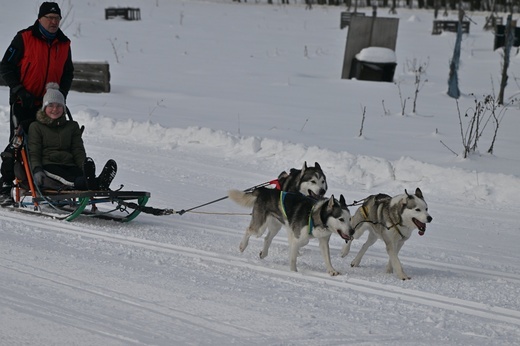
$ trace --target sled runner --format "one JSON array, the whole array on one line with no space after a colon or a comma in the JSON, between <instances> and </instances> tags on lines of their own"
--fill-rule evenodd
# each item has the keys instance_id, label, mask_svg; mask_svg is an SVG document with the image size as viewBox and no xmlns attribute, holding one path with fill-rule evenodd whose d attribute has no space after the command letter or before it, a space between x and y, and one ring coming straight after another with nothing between
<instances>
[{"instance_id":1,"label":"sled runner","mask_svg":"<svg viewBox=\"0 0 520 346\"><path fill-rule=\"evenodd\" d=\"M14 197L14 203L2 206L11 208L16 211L47 216L56 219L71 221L82 215L92 217L123 222L129 222L139 215L143 211L147 211L150 207L144 207L148 201L151 193L142 191L67 191L45 190L37 193L34 197L32 191L27 191L15 186L14 193L19 195ZM107 206L100 206L105 203Z\"/></svg>"}]
</instances>

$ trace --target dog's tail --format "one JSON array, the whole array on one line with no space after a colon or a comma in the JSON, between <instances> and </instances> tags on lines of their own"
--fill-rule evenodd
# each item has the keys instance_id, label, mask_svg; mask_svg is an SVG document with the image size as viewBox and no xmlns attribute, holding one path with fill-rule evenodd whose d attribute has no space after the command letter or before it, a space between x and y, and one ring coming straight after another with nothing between
<instances>
[{"instance_id":1,"label":"dog's tail","mask_svg":"<svg viewBox=\"0 0 520 346\"><path fill-rule=\"evenodd\" d=\"M253 207L257 197L253 194L250 192L246 192L238 190L232 190L228 191L228 197L235 202L240 205L246 207Z\"/></svg>"}]
</instances>

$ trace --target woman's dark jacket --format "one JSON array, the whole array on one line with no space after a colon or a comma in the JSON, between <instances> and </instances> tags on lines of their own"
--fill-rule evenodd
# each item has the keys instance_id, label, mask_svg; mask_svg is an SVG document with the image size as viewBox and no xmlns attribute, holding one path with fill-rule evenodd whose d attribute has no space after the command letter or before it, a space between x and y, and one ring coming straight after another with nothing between
<instances>
[{"instance_id":1,"label":"woman's dark jacket","mask_svg":"<svg viewBox=\"0 0 520 346\"><path fill-rule=\"evenodd\" d=\"M37 171L48 165L76 166L82 169L86 157L86 153L82 137L82 132L77 122L68 120L65 114L60 118L53 120L46 115L41 109L37 114L36 119L29 127L28 142L29 157L31 166L33 172Z\"/></svg>"}]
</instances>

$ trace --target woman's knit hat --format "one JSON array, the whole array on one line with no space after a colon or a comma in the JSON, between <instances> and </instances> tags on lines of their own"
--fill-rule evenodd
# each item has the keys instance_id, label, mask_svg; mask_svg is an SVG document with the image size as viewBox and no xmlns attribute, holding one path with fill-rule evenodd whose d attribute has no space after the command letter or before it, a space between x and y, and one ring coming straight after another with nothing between
<instances>
[{"instance_id":1,"label":"woman's knit hat","mask_svg":"<svg viewBox=\"0 0 520 346\"><path fill-rule=\"evenodd\" d=\"M46 106L51 103L56 103L61 104L65 109L65 99L63 95L59 90L59 86L57 83L51 82L46 85L47 92L46 93L43 98L43 105L42 110L45 110Z\"/></svg>"}]
</instances>

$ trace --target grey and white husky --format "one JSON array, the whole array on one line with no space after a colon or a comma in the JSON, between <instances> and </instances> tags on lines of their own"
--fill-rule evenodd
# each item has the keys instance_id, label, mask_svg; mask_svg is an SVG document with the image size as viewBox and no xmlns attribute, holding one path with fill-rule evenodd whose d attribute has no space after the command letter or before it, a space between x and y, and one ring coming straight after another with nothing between
<instances>
[{"instance_id":1,"label":"grey and white husky","mask_svg":"<svg viewBox=\"0 0 520 346\"><path fill-rule=\"evenodd\" d=\"M358 239L366 230L370 231L368 238L357 255L351 263L351 267L357 267L368 248L375 243L377 239L381 239L385 242L389 260L386 269L387 273L395 272L399 278L403 280L410 279L403 270L398 254L405 241L409 239L414 229L418 229L420 235L424 235L426 228L426 223L430 223L433 219L428 212L428 207L421 190L417 188L414 195L410 195L405 189L405 194L398 195L394 197L384 194L372 195L366 198L363 204L358 208L351 221L355 232L350 234L354 239ZM341 256L344 257L349 253L352 240L343 246Z\"/></svg>"},{"instance_id":2,"label":"grey and white husky","mask_svg":"<svg viewBox=\"0 0 520 346\"><path fill-rule=\"evenodd\" d=\"M298 193L291 193L262 187L250 192L245 192L237 190L231 190L228 194L229 198L240 205L253 208L252 213L252 218L239 247L242 253L248 245L249 238L253 235L260 237L268 226L273 223L286 225L289 244L289 253L290 267L291 271L297 271L296 260L299 253L299 249L308 244L310 238L317 238L322 255L325 261L328 273L332 276L340 274L332 266L330 257L329 240L332 233L337 233L344 239L349 239L349 233L353 232L350 223L350 213L342 194L339 201L332 196L328 199L324 198L317 200ZM264 247L259 258L264 258L275 234L270 230L264 241Z\"/></svg>"},{"instance_id":3,"label":"grey and white husky","mask_svg":"<svg viewBox=\"0 0 520 346\"><path fill-rule=\"evenodd\" d=\"M310 166L305 162L302 169L291 168L289 173L283 171L278 177L279 188L281 191L292 192L299 192L305 195L310 195L310 190L314 194L320 197L324 196L328 188L327 184L326 177L320 165L316 161L314 167Z\"/></svg>"}]
</instances>

